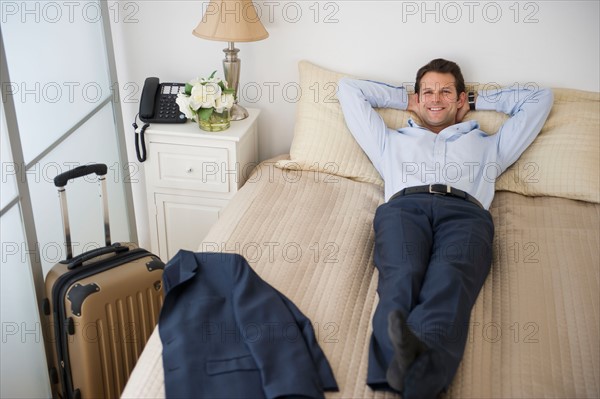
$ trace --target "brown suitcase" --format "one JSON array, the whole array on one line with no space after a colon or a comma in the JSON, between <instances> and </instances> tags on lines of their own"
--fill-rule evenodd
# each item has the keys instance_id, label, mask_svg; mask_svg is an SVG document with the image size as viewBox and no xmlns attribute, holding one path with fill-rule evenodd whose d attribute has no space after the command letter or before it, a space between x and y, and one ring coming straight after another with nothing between
<instances>
[{"instance_id":1,"label":"brown suitcase","mask_svg":"<svg viewBox=\"0 0 600 399\"><path fill-rule=\"evenodd\" d=\"M47 316L47 330L53 346L53 358L49 359L51 383L54 397L67 398L118 398L144 346L157 323L163 299L162 278L164 263L156 256L132 243L111 243L105 178L107 167L101 163L79 167L55 177L55 184L59 189L67 255L66 259L53 266L46 277L46 299L43 308ZM65 189L68 180L88 175L97 173L101 182L106 246L73 257L72 252Z\"/></svg>"}]
</instances>

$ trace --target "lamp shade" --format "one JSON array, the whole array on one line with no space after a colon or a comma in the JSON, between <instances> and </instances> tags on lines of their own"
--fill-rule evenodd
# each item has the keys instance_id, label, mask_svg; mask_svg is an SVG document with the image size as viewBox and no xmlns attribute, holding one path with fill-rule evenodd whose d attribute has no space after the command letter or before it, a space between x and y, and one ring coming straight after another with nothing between
<instances>
[{"instance_id":1,"label":"lamp shade","mask_svg":"<svg viewBox=\"0 0 600 399\"><path fill-rule=\"evenodd\" d=\"M201 20L197 26L193 31L193 34L198 37L211 40L233 42L249 42L261 40L267 38L269 35L261 22L254 5L251 0L211 0L208 4Z\"/></svg>"}]
</instances>

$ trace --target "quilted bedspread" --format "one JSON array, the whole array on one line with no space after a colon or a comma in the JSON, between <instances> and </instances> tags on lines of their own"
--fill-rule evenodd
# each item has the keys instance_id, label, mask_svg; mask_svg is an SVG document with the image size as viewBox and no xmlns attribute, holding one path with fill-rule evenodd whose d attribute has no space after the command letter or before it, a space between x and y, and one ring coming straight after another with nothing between
<instances>
[{"instance_id":1,"label":"quilted bedspread","mask_svg":"<svg viewBox=\"0 0 600 399\"><path fill-rule=\"evenodd\" d=\"M496 229L493 266L472 313L468 344L459 370L446 396L461 398L483 398L600 397L600 270L598 257L600 252L600 204L555 197L528 197L512 192L497 192L491 209ZM320 344L333 368L340 390L326 396L344 398L371 398L396 397L391 393L373 391L366 385L367 359L372 317L377 301L377 272L372 262L374 236L372 222L376 208L383 200L382 187L375 184L355 181L317 171L296 171L279 169L269 160L259 167L226 209L198 250L241 253L261 277L292 300L312 322ZM128 381L123 398L165 397L160 340L156 328Z\"/></svg>"}]
</instances>

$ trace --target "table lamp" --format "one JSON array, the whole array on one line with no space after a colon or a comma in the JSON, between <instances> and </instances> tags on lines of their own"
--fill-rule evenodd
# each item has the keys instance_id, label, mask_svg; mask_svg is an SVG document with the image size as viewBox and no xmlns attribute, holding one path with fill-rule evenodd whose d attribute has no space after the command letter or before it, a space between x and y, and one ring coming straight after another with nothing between
<instances>
[{"instance_id":1,"label":"table lamp","mask_svg":"<svg viewBox=\"0 0 600 399\"><path fill-rule=\"evenodd\" d=\"M269 36L258 16L252 0L211 0L208 4L201 20L192 33L196 36L204 39L228 42L228 47L224 49L225 57L223 61L224 76L229 88L233 88L235 95L235 103L231 111L231 120L242 120L249 116L246 109L239 105L237 96L241 61L237 56L239 49L235 48L235 42L250 42L264 39Z\"/></svg>"}]
</instances>

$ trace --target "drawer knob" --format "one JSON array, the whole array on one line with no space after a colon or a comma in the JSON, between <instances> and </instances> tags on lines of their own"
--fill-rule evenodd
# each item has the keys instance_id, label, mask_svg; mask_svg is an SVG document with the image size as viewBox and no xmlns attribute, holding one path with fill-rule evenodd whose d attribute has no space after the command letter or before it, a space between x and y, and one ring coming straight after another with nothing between
<instances>
[{"instance_id":1,"label":"drawer knob","mask_svg":"<svg viewBox=\"0 0 600 399\"><path fill-rule=\"evenodd\" d=\"M192 167L188 167L186 171L188 173L192 173L193 172L193 168Z\"/></svg>"}]
</instances>

